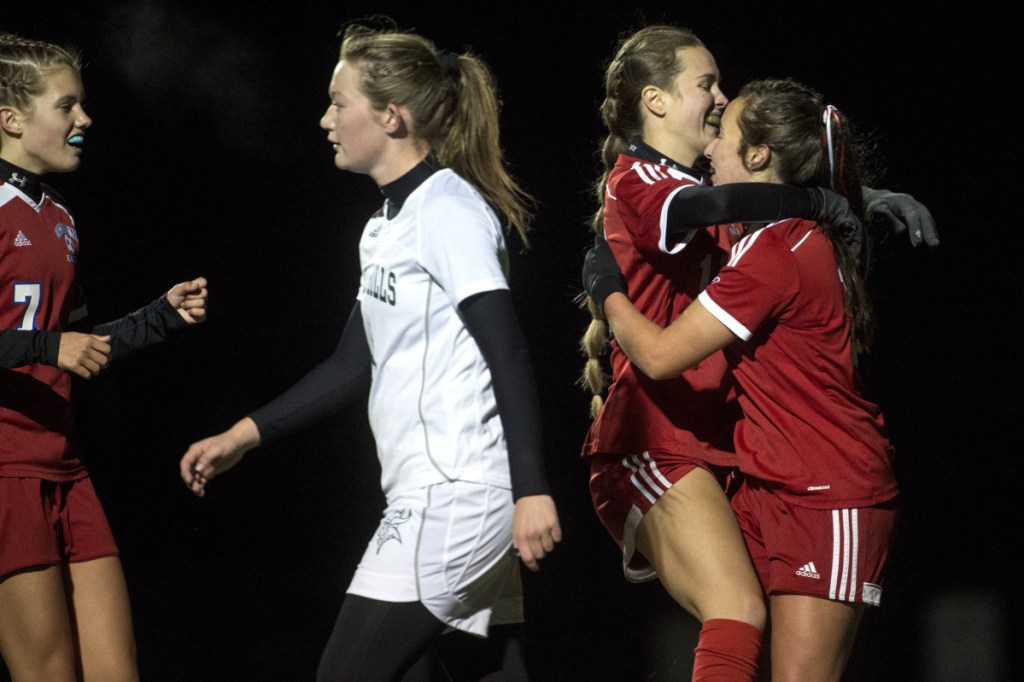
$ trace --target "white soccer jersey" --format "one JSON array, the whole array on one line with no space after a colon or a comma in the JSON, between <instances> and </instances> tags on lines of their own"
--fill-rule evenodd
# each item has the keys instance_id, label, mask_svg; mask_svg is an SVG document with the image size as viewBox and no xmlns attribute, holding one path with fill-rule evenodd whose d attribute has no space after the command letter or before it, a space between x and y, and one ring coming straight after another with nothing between
<instances>
[{"instance_id":1,"label":"white soccer jersey","mask_svg":"<svg viewBox=\"0 0 1024 682\"><path fill-rule=\"evenodd\" d=\"M358 298L373 363L373 376L368 409L382 470L382 489L389 500L404 491L445 481L460 480L510 488L507 450L488 367L458 313L458 303L475 294L507 288L508 259L499 220L474 187L447 168L433 174L410 194L396 217L374 216L367 224L360 242L362 276Z\"/></svg>"}]
</instances>

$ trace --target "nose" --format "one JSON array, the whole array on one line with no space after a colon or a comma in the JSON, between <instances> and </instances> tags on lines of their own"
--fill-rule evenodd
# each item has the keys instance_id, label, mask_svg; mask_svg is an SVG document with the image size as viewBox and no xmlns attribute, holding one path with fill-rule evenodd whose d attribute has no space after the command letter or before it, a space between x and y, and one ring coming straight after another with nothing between
<instances>
[{"instance_id":1,"label":"nose","mask_svg":"<svg viewBox=\"0 0 1024 682\"><path fill-rule=\"evenodd\" d=\"M712 93L714 97L716 106L723 110L730 100L727 97L722 91L716 82L713 86Z\"/></svg>"},{"instance_id":2,"label":"nose","mask_svg":"<svg viewBox=\"0 0 1024 682\"><path fill-rule=\"evenodd\" d=\"M716 138L709 142L705 149L704 154L705 158L711 159L712 154L715 146L716 146L718 139Z\"/></svg>"},{"instance_id":3,"label":"nose","mask_svg":"<svg viewBox=\"0 0 1024 682\"><path fill-rule=\"evenodd\" d=\"M79 107L79 114L75 122L76 127L84 130L92 125L92 120L86 113L84 108Z\"/></svg>"},{"instance_id":4,"label":"nose","mask_svg":"<svg viewBox=\"0 0 1024 682\"><path fill-rule=\"evenodd\" d=\"M320 127L325 130L329 131L333 129L332 120L330 115L331 113L331 107L328 107L325 111L319 122Z\"/></svg>"}]
</instances>

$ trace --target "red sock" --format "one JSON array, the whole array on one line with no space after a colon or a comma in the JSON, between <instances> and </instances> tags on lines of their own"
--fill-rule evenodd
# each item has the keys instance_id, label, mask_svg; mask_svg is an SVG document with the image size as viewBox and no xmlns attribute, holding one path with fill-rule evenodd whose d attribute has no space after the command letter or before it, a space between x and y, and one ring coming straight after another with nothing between
<instances>
[{"instance_id":1,"label":"red sock","mask_svg":"<svg viewBox=\"0 0 1024 682\"><path fill-rule=\"evenodd\" d=\"M754 626L741 621L726 619L711 619L703 623L695 653L692 681L740 682L752 682L756 676L761 647L762 633Z\"/></svg>"}]
</instances>

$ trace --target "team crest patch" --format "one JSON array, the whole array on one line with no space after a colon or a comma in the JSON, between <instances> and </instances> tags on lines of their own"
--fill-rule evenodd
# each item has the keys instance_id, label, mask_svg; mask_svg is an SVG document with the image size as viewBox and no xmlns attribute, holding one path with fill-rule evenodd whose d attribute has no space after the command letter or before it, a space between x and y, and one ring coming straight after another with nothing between
<instances>
[{"instance_id":1,"label":"team crest patch","mask_svg":"<svg viewBox=\"0 0 1024 682\"><path fill-rule=\"evenodd\" d=\"M54 228L55 234L58 239L71 237L70 238L77 242L78 240L77 232L73 226L70 226L62 222L58 222Z\"/></svg>"},{"instance_id":2,"label":"team crest patch","mask_svg":"<svg viewBox=\"0 0 1024 682\"><path fill-rule=\"evenodd\" d=\"M54 227L56 238L63 239L67 248L68 252L66 256L68 262L75 262L77 252L78 238L75 228L59 221Z\"/></svg>"},{"instance_id":3,"label":"team crest patch","mask_svg":"<svg viewBox=\"0 0 1024 682\"><path fill-rule=\"evenodd\" d=\"M401 544L402 540L401 534L399 526L405 523L411 518L412 514L411 510L407 509L399 509L388 514L382 521L376 535L377 553L379 554L383 544L391 540L395 540Z\"/></svg>"}]
</instances>

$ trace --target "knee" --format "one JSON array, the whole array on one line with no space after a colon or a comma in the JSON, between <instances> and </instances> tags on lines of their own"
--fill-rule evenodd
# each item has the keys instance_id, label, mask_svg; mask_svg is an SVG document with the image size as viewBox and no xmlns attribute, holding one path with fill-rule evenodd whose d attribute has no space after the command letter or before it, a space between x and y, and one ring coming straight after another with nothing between
<instances>
[{"instance_id":1,"label":"knee","mask_svg":"<svg viewBox=\"0 0 1024 682\"><path fill-rule=\"evenodd\" d=\"M746 595L737 606L737 614L736 619L750 624L758 628L763 632L765 628L767 620L767 604L760 594Z\"/></svg>"}]
</instances>

